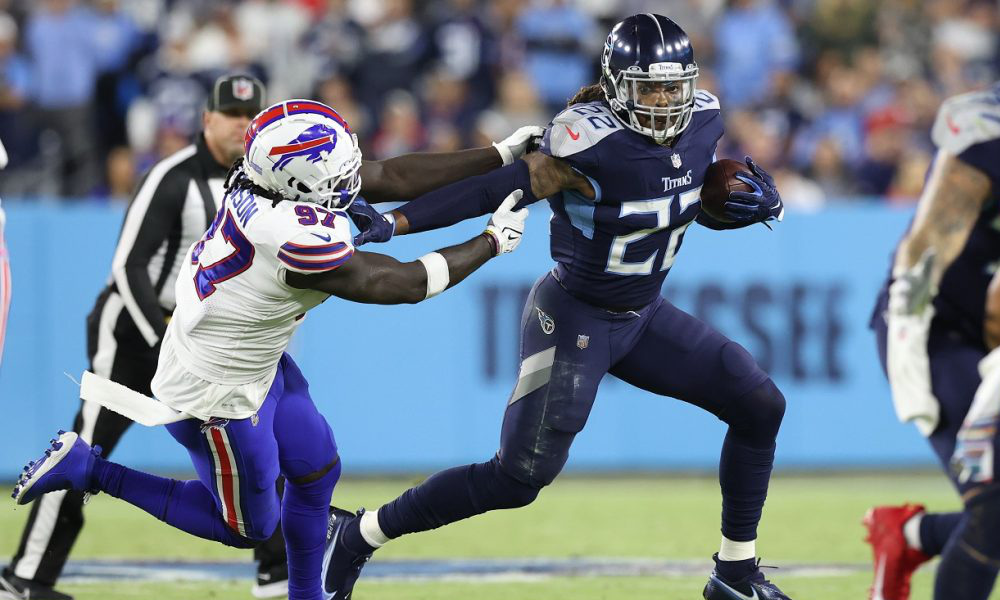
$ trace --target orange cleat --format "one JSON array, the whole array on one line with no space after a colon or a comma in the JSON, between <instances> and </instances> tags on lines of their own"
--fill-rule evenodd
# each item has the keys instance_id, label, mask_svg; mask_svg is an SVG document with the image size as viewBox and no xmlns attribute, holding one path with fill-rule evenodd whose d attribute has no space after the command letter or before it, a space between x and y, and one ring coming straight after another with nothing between
<instances>
[{"instance_id":1,"label":"orange cleat","mask_svg":"<svg viewBox=\"0 0 1000 600\"><path fill-rule=\"evenodd\" d=\"M900 506L882 506L869 509L862 522L869 532L866 541L872 545L875 576L868 598L872 600L909 600L912 573L921 565L932 557L908 546L903 533L903 527L907 520L916 515L925 512L924 506L915 504L907 504Z\"/></svg>"}]
</instances>

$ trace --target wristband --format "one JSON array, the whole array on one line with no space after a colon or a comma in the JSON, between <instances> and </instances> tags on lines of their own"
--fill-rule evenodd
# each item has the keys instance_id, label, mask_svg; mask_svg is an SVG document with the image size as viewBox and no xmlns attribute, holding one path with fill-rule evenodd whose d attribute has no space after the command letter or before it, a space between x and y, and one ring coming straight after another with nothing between
<instances>
[{"instance_id":1,"label":"wristband","mask_svg":"<svg viewBox=\"0 0 1000 600\"><path fill-rule=\"evenodd\" d=\"M447 261L442 255L437 252L432 252L423 256L418 259L423 265L427 273L427 288L425 299L428 299L439 294L447 288L450 281L450 275Z\"/></svg>"}]
</instances>

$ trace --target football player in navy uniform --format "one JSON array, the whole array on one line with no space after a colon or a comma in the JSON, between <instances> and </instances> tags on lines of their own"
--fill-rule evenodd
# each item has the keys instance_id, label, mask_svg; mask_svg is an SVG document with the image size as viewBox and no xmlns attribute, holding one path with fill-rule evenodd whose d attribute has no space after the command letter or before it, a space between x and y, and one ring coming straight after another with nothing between
<instances>
[{"instance_id":1,"label":"football player in navy uniform","mask_svg":"<svg viewBox=\"0 0 1000 600\"><path fill-rule=\"evenodd\" d=\"M490 461L443 470L374 512L342 513L334 530L325 585L330 598L348 599L361 568L375 548L400 535L432 529L491 510L527 506L565 465L573 439L587 422L600 381L608 373L650 392L683 400L709 411L730 426L721 453L722 544L704 594L710 600L735 598L788 599L757 567L755 541L774 459L775 440L786 406L781 392L743 347L660 297L661 287L688 228L695 220L716 230L781 219L782 203L771 178L748 158L746 173L740 176L754 191L731 193L723 223L700 211L700 188L723 131L719 102L712 94L695 89L698 70L687 34L674 22L660 15L638 14L615 25L604 46L601 83L583 89L550 124L538 152L490 174L470 179L424 196L390 213L398 233L425 231L486 213L514 189L525 189L524 204L546 197L552 207L551 252L556 265L533 286L522 315L519 378L508 401L498 453Z\"/></svg>"},{"instance_id":2,"label":"football player in navy uniform","mask_svg":"<svg viewBox=\"0 0 1000 600\"><path fill-rule=\"evenodd\" d=\"M935 600L986 600L1000 567L1000 485L993 481L992 467L970 474L967 469L950 469L959 433L980 383L981 362L987 354L986 329L987 290L1000 258L1000 83L990 89L949 98L941 107L931 134L937 150L914 220L897 248L889 281L880 293L872 321L882 362L887 372L897 413L902 421L913 421L924 434L961 495L965 507L961 513L928 514L920 504L875 507L864 517L874 555L876 575L870 598L886 600L907 600L911 574L921 563L940 553L942 558L935 577ZM991 452L997 438L989 435L986 446Z\"/></svg>"}]
</instances>

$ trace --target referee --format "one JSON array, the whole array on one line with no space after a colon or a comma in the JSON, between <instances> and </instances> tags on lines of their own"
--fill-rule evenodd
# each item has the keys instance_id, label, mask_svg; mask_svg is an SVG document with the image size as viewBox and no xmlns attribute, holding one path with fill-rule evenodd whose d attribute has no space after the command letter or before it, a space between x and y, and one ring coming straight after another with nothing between
<instances>
[{"instance_id":1,"label":"referee","mask_svg":"<svg viewBox=\"0 0 1000 600\"><path fill-rule=\"evenodd\" d=\"M222 202L224 180L230 165L244 154L244 134L252 118L265 107L263 83L248 75L229 75L216 79L203 116L203 129L196 142L159 161L149 170L128 207L113 259L110 279L87 319L87 347L91 371L151 397L150 383L157 368L159 345L175 305L174 282L189 247L203 236ZM64 491L45 495L34 502L14 558L0 578L0 595L35 600L66 600L72 597L52 589L83 526L83 493ZM133 421L90 402L82 401L72 429L91 445L100 445L108 457ZM254 596L284 595L287 576L286 558L279 528L274 538L255 551L261 564Z\"/></svg>"}]
</instances>

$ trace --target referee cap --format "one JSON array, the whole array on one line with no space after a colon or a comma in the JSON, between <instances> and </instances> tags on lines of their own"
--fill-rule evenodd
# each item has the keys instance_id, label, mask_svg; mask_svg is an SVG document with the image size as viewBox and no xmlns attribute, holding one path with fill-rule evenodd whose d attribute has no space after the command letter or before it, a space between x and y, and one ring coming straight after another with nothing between
<instances>
[{"instance_id":1,"label":"referee cap","mask_svg":"<svg viewBox=\"0 0 1000 600\"><path fill-rule=\"evenodd\" d=\"M243 111L251 115L255 115L265 108L264 87L260 80L250 75L244 74L232 74L220 77L214 82L212 91L207 101L207 110L221 112L236 110Z\"/></svg>"}]
</instances>

